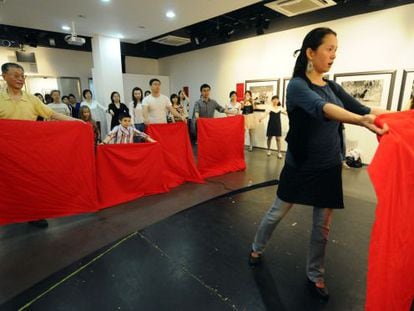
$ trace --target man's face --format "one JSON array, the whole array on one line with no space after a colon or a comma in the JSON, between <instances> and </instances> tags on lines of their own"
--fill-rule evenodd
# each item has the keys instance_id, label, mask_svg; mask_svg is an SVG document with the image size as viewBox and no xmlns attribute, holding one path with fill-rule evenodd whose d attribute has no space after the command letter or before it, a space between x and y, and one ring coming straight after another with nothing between
<instances>
[{"instance_id":1,"label":"man's face","mask_svg":"<svg viewBox=\"0 0 414 311\"><path fill-rule=\"evenodd\" d=\"M125 117L124 119L123 117L121 121L120 119L120 123L122 127L127 128L131 125L131 118Z\"/></svg>"},{"instance_id":2,"label":"man's face","mask_svg":"<svg viewBox=\"0 0 414 311\"><path fill-rule=\"evenodd\" d=\"M151 91L154 93L159 93L160 91L160 82L156 81L154 81L151 85Z\"/></svg>"},{"instance_id":3,"label":"man's face","mask_svg":"<svg viewBox=\"0 0 414 311\"><path fill-rule=\"evenodd\" d=\"M3 78L7 83L8 87L12 88L13 89L20 89L24 86L25 78L24 72L22 69L14 67L10 67L6 73L2 74Z\"/></svg>"},{"instance_id":4,"label":"man's face","mask_svg":"<svg viewBox=\"0 0 414 311\"><path fill-rule=\"evenodd\" d=\"M69 102L74 105L75 103L76 105L76 98L73 96L69 96Z\"/></svg>"},{"instance_id":5,"label":"man's face","mask_svg":"<svg viewBox=\"0 0 414 311\"><path fill-rule=\"evenodd\" d=\"M207 88L203 88L201 91L201 93L202 97L206 99L209 98L210 90L210 88L206 87Z\"/></svg>"}]
</instances>

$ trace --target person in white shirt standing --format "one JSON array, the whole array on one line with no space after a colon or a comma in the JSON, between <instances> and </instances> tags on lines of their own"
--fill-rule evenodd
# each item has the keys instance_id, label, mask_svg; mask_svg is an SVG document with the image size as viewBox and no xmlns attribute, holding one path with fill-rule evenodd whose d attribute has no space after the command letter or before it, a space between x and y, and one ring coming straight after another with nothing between
<instances>
[{"instance_id":1,"label":"person in white shirt standing","mask_svg":"<svg viewBox=\"0 0 414 311\"><path fill-rule=\"evenodd\" d=\"M60 91L58 90L52 90L50 94L52 98L53 102L48 105L51 109L58 113L62 114L66 116L71 116L71 112L69 108L66 104L62 103L61 100Z\"/></svg>"},{"instance_id":2,"label":"person in white shirt standing","mask_svg":"<svg viewBox=\"0 0 414 311\"><path fill-rule=\"evenodd\" d=\"M132 91L132 100L129 104L128 106L131 116L132 122L137 130L144 132L145 128L145 127L142 110L142 102L143 94L142 89L138 87L134 87Z\"/></svg>"},{"instance_id":3,"label":"person in white shirt standing","mask_svg":"<svg viewBox=\"0 0 414 311\"><path fill-rule=\"evenodd\" d=\"M149 81L149 83L151 90L151 94L144 98L142 105L143 105L143 116L145 124L152 124L167 123L167 117L168 111L176 117L181 118L185 122L187 122L185 117L177 113L172 107L172 105L168 97L160 93L161 81L155 78L154 78Z\"/></svg>"}]
</instances>

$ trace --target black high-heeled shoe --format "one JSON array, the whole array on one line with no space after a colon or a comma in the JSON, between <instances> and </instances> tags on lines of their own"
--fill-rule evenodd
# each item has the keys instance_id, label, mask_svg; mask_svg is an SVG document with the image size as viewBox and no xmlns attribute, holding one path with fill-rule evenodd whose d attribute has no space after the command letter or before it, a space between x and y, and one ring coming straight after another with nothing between
<instances>
[{"instance_id":1,"label":"black high-heeled shoe","mask_svg":"<svg viewBox=\"0 0 414 311\"><path fill-rule=\"evenodd\" d=\"M308 282L308 286L313 295L323 300L328 300L330 296L326 285L325 283L325 287L321 288L316 286L316 283L307 278Z\"/></svg>"},{"instance_id":2,"label":"black high-heeled shoe","mask_svg":"<svg viewBox=\"0 0 414 311\"><path fill-rule=\"evenodd\" d=\"M251 250L249 254L249 261L248 261L250 266L253 267L259 266L261 263L261 255L260 253L258 257L256 257L252 256L253 250Z\"/></svg>"}]
</instances>

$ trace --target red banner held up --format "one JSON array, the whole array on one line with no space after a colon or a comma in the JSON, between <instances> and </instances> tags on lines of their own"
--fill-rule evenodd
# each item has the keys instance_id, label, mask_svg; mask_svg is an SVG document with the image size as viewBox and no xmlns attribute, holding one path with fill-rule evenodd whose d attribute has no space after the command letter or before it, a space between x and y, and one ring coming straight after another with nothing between
<instances>
[{"instance_id":1,"label":"red banner held up","mask_svg":"<svg viewBox=\"0 0 414 311\"><path fill-rule=\"evenodd\" d=\"M367 282L366 310L372 311L381 310L394 311L409 310L414 297L414 200L413 190L414 180L414 110L381 115L375 121L379 125L387 122L390 132L381 137L379 146L368 170L374 185L378 200L375 219L370 242Z\"/></svg>"},{"instance_id":2,"label":"red banner held up","mask_svg":"<svg viewBox=\"0 0 414 311\"><path fill-rule=\"evenodd\" d=\"M99 200L101 208L105 208L136 199L146 195L150 195L168 191L167 187L164 183L162 178L165 165L161 145L158 143L123 144L117 144L98 146L97 151L97 180Z\"/></svg>"},{"instance_id":3,"label":"red banner held up","mask_svg":"<svg viewBox=\"0 0 414 311\"><path fill-rule=\"evenodd\" d=\"M203 178L222 175L226 173L243 170L246 168L244 157L244 119L242 115L232 117L211 119L205 118L201 118L197 120L198 141L198 168Z\"/></svg>"},{"instance_id":4,"label":"red banner held up","mask_svg":"<svg viewBox=\"0 0 414 311\"><path fill-rule=\"evenodd\" d=\"M165 162L164 178L169 188L175 187L187 181L192 182L201 183L204 181L196 167L187 129L187 125L183 122L176 122L178 123L166 124L152 124L147 126L146 133L161 144Z\"/></svg>"},{"instance_id":5,"label":"red banner held up","mask_svg":"<svg viewBox=\"0 0 414 311\"><path fill-rule=\"evenodd\" d=\"M80 122L40 122L13 120L0 120L0 131L1 135L0 144L0 224L12 223L71 215L88 212L92 212L98 209L97 199L93 134L91 126Z\"/></svg>"}]
</instances>

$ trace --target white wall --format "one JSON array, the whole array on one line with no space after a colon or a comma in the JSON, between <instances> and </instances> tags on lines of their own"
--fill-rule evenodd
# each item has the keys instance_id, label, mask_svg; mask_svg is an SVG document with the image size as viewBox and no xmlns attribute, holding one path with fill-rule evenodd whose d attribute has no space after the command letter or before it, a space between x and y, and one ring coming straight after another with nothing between
<instances>
[{"instance_id":1,"label":"white wall","mask_svg":"<svg viewBox=\"0 0 414 311\"><path fill-rule=\"evenodd\" d=\"M138 74L149 75L159 74L159 61L155 59L150 59L138 57L132 57L126 56L125 59L125 69L126 73Z\"/></svg>"},{"instance_id":2,"label":"white wall","mask_svg":"<svg viewBox=\"0 0 414 311\"><path fill-rule=\"evenodd\" d=\"M414 50L414 3L387 10L380 11L308 26L239 41L169 57L160 60L160 74L170 75L171 89L178 89L187 84L190 88L190 95L192 102L199 97L199 86L207 81L212 87L211 96L219 101L223 105L228 101L227 97L230 90L234 90L236 84L247 80L273 78L282 78L291 76L295 60L293 56L293 51L299 48L306 33L318 26L330 27L338 33L339 48L331 76L336 73L387 70L394 69L398 71L392 103L392 109L397 109L398 97L401 84L402 70L414 68L414 58L412 54ZM347 138L352 143L357 143L365 163L370 162L377 146L377 138L366 130L348 125L347 130ZM264 135L266 127L262 125L257 132L258 146L265 147Z\"/></svg>"},{"instance_id":3,"label":"white wall","mask_svg":"<svg viewBox=\"0 0 414 311\"><path fill-rule=\"evenodd\" d=\"M89 88L88 79L92 77L93 60L91 52L87 52L48 48L39 47L37 48L25 47L26 52L34 52L36 56L37 66L30 65L21 63L25 69L27 75L33 75L60 77L63 76L78 77L81 79L81 89ZM151 59L131 57L126 57L126 72L130 74L155 75L158 76L159 72L157 60ZM16 62L16 58L15 54L16 48L10 48L0 47L0 64L7 62ZM124 94L127 98L126 103L129 99L130 89L124 87L124 90L129 90ZM144 90L149 88L147 80L144 84L139 84ZM169 81L167 91L165 91L167 86L163 85L164 93L169 95Z\"/></svg>"},{"instance_id":4,"label":"white wall","mask_svg":"<svg viewBox=\"0 0 414 311\"><path fill-rule=\"evenodd\" d=\"M89 52L75 51L60 49L38 47L38 48L25 47L26 52L34 52L36 57L37 66L32 66L24 65L25 70L27 75L35 75L59 77L63 76L68 77L79 77L81 80L81 88L88 88L88 78L91 77L92 59L92 54ZM0 47L0 63L11 62L16 62L15 49Z\"/></svg>"},{"instance_id":5,"label":"white wall","mask_svg":"<svg viewBox=\"0 0 414 311\"><path fill-rule=\"evenodd\" d=\"M159 79L161 82L161 93L169 97L170 95L170 80L168 76L152 75L128 74L123 74L123 82L125 98L122 99L126 105L127 104L132 101L132 89L137 86L141 88L144 92L150 89L149 83L150 79L155 78Z\"/></svg>"}]
</instances>

